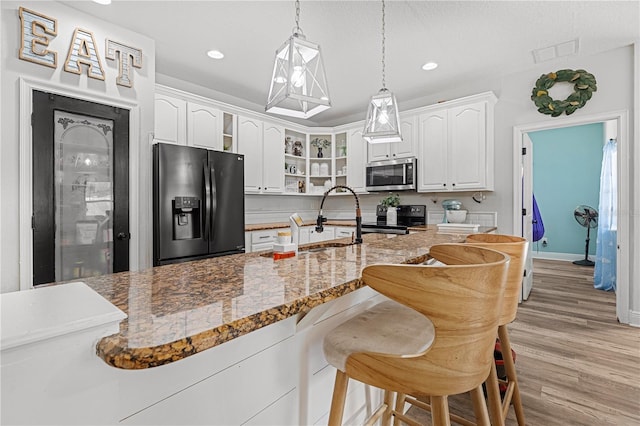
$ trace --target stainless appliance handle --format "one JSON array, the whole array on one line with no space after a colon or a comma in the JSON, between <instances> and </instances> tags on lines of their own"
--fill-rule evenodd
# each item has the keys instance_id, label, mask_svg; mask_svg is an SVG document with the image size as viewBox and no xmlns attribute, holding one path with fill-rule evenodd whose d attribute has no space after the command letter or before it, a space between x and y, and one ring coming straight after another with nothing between
<instances>
[{"instance_id":1,"label":"stainless appliance handle","mask_svg":"<svg viewBox=\"0 0 640 426\"><path fill-rule=\"evenodd\" d=\"M205 194L204 195L205 208L204 211L204 239L208 241L209 237L210 229L209 214L211 206L211 185L208 174L208 169L206 163L203 167L204 189Z\"/></svg>"},{"instance_id":2,"label":"stainless appliance handle","mask_svg":"<svg viewBox=\"0 0 640 426\"><path fill-rule=\"evenodd\" d=\"M209 170L211 186L211 224L212 232L214 228L215 230L214 224L216 219L217 211L217 187L215 175L215 169L212 167L210 167ZM213 240L213 234L210 239Z\"/></svg>"},{"instance_id":3,"label":"stainless appliance handle","mask_svg":"<svg viewBox=\"0 0 640 426\"><path fill-rule=\"evenodd\" d=\"M402 167L403 177L402 183L406 185L407 183L407 166L405 163Z\"/></svg>"}]
</instances>

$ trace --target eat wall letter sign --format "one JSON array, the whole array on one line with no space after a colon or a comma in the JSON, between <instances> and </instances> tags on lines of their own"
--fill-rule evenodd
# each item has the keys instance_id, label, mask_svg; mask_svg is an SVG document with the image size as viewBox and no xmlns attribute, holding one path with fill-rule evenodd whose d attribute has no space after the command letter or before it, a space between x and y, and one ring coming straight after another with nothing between
<instances>
[{"instance_id":1,"label":"eat wall letter sign","mask_svg":"<svg viewBox=\"0 0 640 426\"><path fill-rule=\"evenodd\" d=\"M57 68L57 52L50 49L50 43L57 35L57 20L25 8L19 7L19 13L21 24L21 45L19 51L19 58L31 62L53 68ZM80 75L85 69L88 77L105 81L105 73L103 68L95 39L91 32L80 28L76 28L73 35L64 66L65 71ZM132 68L142 68L142 50L134 48L106 38L106 59L116 61L118 69L116 84L127 87L133 87Z\"/></svg>"}]
</instances>

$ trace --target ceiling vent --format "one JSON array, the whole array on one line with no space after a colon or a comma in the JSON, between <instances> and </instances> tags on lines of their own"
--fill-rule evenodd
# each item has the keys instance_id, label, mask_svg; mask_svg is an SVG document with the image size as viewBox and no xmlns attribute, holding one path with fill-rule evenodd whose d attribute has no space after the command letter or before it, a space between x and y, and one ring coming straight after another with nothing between
<instances>
[{"instance_id":1,"label":"ceiling vent","mask_svg":"<svg viewBox=\"0 0 640 426\"><path fill-rule=\"evenodd\" d=\"M549 61L558 58L577 54L579 49L579 40L577 37L576 39L554 45L538 49L532 51L535 63L539 63Z\"/></svg>"}]
</instances>

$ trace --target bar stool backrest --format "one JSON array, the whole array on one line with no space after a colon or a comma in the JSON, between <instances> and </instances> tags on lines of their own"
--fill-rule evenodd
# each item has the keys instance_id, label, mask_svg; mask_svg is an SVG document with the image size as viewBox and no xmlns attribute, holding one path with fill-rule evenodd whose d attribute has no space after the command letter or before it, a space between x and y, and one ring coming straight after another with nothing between
<instances>
[{"instance_id":1,"label":"bar stool backrest","mask_svg":"<svg viewBox=\"0 0 640 426\"><path fill-rule=\"evenodd\" d=\"M429 255L448 265L442 266L410 265L370 265L363 270L362 276L365 283L379 292L396 301L417 310L431 320L435 329L435 339L430 349L423 355L413 358L377 354L368 352L351 354L347 360L346 373L351 377L374 386L416 396L425 395L441 396L466 392L479 386L488 376L493 360L493 351L498 324L499 306L503 293L509 257L500 252L464 244L441 244L432 246Z\"/></svg>"},{"instance_id":2,"label":"bar stool backrest","mask_svg":"<svg viewBox=\"0 0 640 426\"><path fill-rule=\"evenodd\" d=\"M483 247L499 251L508 255L511 259L509 266L499 325L505 325L515 320L521 291L526 258L528 250L528 241L521 237L509 235L493 234L471 234L466 239L466 243L471 244L477 247Z\"/></svg>"}]
</instances>

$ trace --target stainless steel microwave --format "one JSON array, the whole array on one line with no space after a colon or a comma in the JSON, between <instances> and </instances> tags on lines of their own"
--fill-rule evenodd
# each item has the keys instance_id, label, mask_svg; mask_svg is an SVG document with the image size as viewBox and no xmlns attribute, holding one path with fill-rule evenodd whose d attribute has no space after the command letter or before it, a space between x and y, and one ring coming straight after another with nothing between
<instances>
[{"instance_id":1,"label":"stainless steel microwave","mask_svg":"<svg viewBox=\"0 0 640 426\"><path fill-rule=\"evenodd\" d=\"M416 158L405 158L368 163L366 166L366 191L386 191L409 190L415 190L417 185L416 172Z\"/></svg>"}]
</instances>

